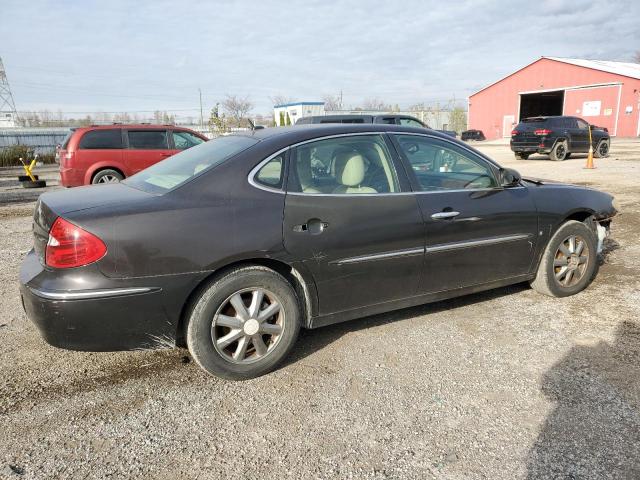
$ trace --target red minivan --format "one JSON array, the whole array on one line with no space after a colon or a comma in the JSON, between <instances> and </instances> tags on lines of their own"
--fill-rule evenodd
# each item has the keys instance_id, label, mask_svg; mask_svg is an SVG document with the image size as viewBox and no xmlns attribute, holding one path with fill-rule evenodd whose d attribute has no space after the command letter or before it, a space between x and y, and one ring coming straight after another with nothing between
<instances>
[{"instance_id":1,"label":"red minivan","mask_svg":"<svg viewBox=\"0 0 640 480\"><path fill-rule=\"evenodd\" d=\"M190 129L169 125L114 125L77 128L70 133L58 151L60 166L61 184L66 187L117 182L146 168L176 153L206 141L206 137Z\"/></svg>"}]
</instances>

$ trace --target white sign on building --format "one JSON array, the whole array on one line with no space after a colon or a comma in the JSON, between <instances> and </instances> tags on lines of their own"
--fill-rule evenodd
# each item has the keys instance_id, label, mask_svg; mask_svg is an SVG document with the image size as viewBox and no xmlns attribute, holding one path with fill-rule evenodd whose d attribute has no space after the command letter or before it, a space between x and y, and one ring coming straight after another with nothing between
<instances>
[{"instance_id":1,"label":"white sign on building","mask_svg":"<svg viewBox=\"0 0 640 480\"><path fill-rule=\"evenodd\" d=\"M584 117L593 116L599 116L601 111L601 101L587 101L583 102L582 114Z\"/></svg>"}]
</instances>

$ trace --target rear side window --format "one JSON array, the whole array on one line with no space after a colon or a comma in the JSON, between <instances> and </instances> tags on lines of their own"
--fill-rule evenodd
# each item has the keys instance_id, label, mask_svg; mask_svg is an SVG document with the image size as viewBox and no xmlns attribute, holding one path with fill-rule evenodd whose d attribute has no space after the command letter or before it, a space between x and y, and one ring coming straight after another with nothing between
<instances>
[{"instance_id":1,"label":"rear side window","mask_svg":"<svg viewBox=\"0 0 640 480\"><path fill-rule=\"evenodd\" d=\"M360 135L325 139L304 144L296 148L289 162L292 180L288 187L292 191L310 194L361 194L394 193L399 191L397 176L389 151L381 135Z\"/></svg>"},{"instance_id":2,"label":"rear side window","mask_svg":"<svg viewBox=\"0 0 640 480\"><path fill-rule=\"evenodd\" d=\"M165 193L183 184L189 180L218 165L228 159L258 143L254 138L230 135L217 138L176 154L126 179L123 183L135 188L152 193Z\"/></svg>"},{"instance_id":3,"label":"rear side window","mask_svg":"<svg viewBox=\"0 0 640 480\"><path fill-rule=\"evenodd\" d=\"M422 128L423 126L421 123L416 120L409 118L400 118L400 125Z\"/></svg>"},{"instance_id":4,"label":"rear side window","mask_svg":"<svg viewBox=\"0 0 640 480\"><path fill-rule=\"evenodd\" d=\"M140 131L128 131L129 148L134 149L168 149L168 145L166 131L142 130Z\"/></svg>"},{"instance_id":5,"label":"rear side window","mask_svg":"<svg viewBox=\"0 0 640 480\"><path fill-rule=\"evenodd\" d=\"M90 131L84 134L80 142L79 149L123 149L121 129L103 129Z\"/></svg>"},{"instance_id":6,"label":"rear side window","mask_svg":"<svg viewBox=\"0 0 640 480\"><path fill-rule=\"evenodd\" d=\"M388 124L396 124L396 117L384 117L380 119L375 123Z\"/></svg>"}]
</instances>

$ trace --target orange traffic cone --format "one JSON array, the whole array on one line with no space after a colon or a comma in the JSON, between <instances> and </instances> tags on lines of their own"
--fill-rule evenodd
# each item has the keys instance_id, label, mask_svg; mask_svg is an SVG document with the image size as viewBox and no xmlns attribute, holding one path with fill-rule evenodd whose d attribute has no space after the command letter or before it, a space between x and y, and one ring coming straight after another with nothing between
<instances>
[{"instance_id":1,"label":"orange traffic cone","mask_svg":"<svg viewBox=\"0 0 640 480\"><path fill-rule=\"evenodd\" d=\"M588 128L589 140L589 148L587 162L586 166L583 168L588 169L595 169L596 167L594 166L593 157L593 146L591 129L591 125L590 124Z\"/></svg>"},{"instance_id":2,"label":"orange traffic cone","mask_svg":"<svg viewBox=\"0 0 640 480\"><path fill-rule=\"evenodd\" d=\"M588 169L595 169L593 158L593 149L591 145L590 146L587 159L587 163L585 167L583 168Z\"/></svg>"}]
</instances>

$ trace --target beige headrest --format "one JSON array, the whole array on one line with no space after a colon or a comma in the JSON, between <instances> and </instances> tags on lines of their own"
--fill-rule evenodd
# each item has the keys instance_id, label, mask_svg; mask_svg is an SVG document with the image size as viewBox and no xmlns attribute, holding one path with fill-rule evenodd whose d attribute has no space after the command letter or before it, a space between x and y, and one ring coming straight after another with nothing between
<instances>
[{"instance_id":1,"label":"beige headrest","mask_svg":"<svg viewBox=\"0 0 640 480\"><path fill-rule=\"evenodd\" d=\"M337 181L343 185L348 186L357 186L361 184L364 178L366 168L364 159L360 154L353 152L345 152L337 155L335 165Z\"/></svg>"}]
</instances>

